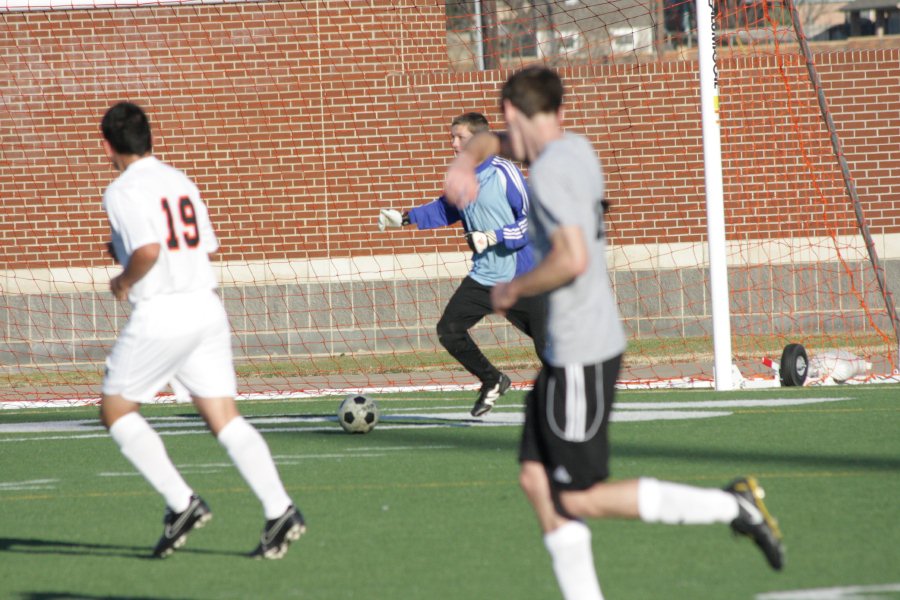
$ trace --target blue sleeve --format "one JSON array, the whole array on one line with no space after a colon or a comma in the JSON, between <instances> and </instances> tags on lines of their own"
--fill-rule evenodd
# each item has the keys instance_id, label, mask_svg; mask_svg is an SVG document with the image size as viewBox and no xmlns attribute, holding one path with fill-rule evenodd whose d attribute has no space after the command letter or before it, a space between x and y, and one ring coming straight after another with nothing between
<instances>
[{"instance_id":1,"label":"blue sleeve","mask_svg":"<svg viewBox=\"0 0 900 600\"><path fill-rule=\"evenodd\" d=\"M514 223L507 225L496 232L498 242L502 242L505 247L514 250L525 247L529 242L527 231L528 229L528 216L523 216Z\"/></svg>"},{"instance_id":2,"label":"blue sleeve","mask_svg":"<svg viewBox=\"0 0 900 600\"><path fill-rule=\"evenodd\" d=\"M426 204L410 209L408 212L410 223L415 224L419 230L437 228L449 225L457 222L461 220L461 216L458 210L446 202L443 196L435 200Z\"/></svg>"},{"instance_id":3,"label":"blue sleeve","mask_svg":"<svg viewBox=\"0 0 900 600\"><path fill-rule=\"evenodd\" d=\"M506 225L495 231L498 243L503 243L505 247L511 250L517 250L529 244L528 233L528 206L529 202L527 188L523 175L513 164L506 161L499 161L494 164L506 180L506 193L507 199L516 221Z\"/></svg>"}]
</instances>

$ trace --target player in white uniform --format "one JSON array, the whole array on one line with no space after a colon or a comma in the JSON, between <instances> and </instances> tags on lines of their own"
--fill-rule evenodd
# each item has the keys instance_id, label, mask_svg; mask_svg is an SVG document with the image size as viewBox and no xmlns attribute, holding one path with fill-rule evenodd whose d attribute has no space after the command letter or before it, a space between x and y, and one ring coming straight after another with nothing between
<instances>
[{"instance_id":1,"label":"player in white uniform","mask_svg":"<svg viewBox=\"0 0 900 600\"><path fill-rule=\"evenodd\" d=\"M481 134L472 139L447 172L445 195L457 206L471 202L478 188L472 170L486 155L497 154L529 162L535 242L540 261L533 270L492 288L491 301L501 315L521 297L548 293L548 349L542 356L543 364L534 387L528 396L520 452L520 483L539 520L560 588L566 600L602 600L593 562L590 531L581 518L621 518L673 524L729 523L735 532L753 538L774 570L783 568L781 534L762 501L762 492L753 478L739 478L722 490L694 487L650 478L610 481L608 428L618 372L626 343L606 268L603 173L587 138L561 129L562 83L555 71L538 65L517 72L504 85L500 100L508 128L507 135Z\"/></svg>"},{"instance_id":2,"label":"player in white uniform","mask_svg":"<svg viewBox=\"0 0 900 600\"><path fill-rule=\"evenodd\" d=\"M304 519L287 494L264 438L239 413L235 402L236 386L228 319L222 303L215 292L216 282L209 255L219 247L205 206L195 185L181 172L153 157L150 125L142 108L124 101L111 107L102 120L103 146L120 175L107 187L102 200L112 231L111 250L124 270L109 282L116 299L130 301L133 309L108 358L102 388L101 419L125 456L165 499L164 532L152 554L162 559L184 544L187 534L213 517L208 505L189 487L169 458L160 436L139 413L141 403L150 401L169 382L176 381L189 391L194 405L263 506L266 521L258 547L250 555L259 558L280 558L305 529Z\"/></svg>"}]
</instances>

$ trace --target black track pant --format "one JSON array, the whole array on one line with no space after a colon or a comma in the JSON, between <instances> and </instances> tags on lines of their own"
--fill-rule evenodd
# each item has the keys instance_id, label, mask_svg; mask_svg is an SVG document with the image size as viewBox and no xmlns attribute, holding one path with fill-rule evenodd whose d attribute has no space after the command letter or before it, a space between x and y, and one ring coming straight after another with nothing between
<instances>
[{"instance_id":1,"label":"black track pant","mask_svg":"<svg viewBox=\"0 0 900 600\"><path fill-rule=\"evenodd\" d=\"M451 297L437 326L437 333L441 344L451 355L484 384L494 384L499 380L500 372L480 350L467 331L486 316L493 313L490 298L490 287L482 285L470 277L466 277ZM546 307L544 296L521 298L506 314L506 319L518 329L532 338L538 357L543 352L545 341Z\"/></svg>"}]
</instances>

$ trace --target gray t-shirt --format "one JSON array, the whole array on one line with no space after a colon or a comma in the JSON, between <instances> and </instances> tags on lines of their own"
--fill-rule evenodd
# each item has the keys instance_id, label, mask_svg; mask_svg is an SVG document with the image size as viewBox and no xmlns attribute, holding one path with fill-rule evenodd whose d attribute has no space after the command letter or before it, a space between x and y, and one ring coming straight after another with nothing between
<instances>
[{"instance_id":1,"label":"gray t-shirt","mask_svg":"<svg viewBox=\"0 0 900 600\"><path fill-rule=\"evenodd\" d=\"M588 246L589 262L587 270L570 283L550 293L548 299L548 343L544 359L555 367L577 364L592 364L602 362L625 352L626 340L606 267L606 243L601 202L605 192L604 178L600 164L589 141L582 136L567 131L561 138L548 144L535 162L531 163L529 179L533 194L534 243L539 257L543 258L550 248L550 237L559 226L580 226Z\"/></svg>"}]
</instances>

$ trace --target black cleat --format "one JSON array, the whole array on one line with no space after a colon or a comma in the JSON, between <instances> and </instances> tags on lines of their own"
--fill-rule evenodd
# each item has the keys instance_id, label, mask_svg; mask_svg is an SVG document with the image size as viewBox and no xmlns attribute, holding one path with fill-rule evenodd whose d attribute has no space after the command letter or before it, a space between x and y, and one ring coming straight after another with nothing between
<instances>
[{"instance_id":1,"label":"black cleat","mask_svg":"<svg viewBox=\"0 0 900 600\"><path fill-rule=\"evenodd\" d=\"M280 559L285 555L291 542L298 540L306 530L305 522L301 514L292 504L279 518L267 520L261 535L259 546L249 555L253 558L262 559Z\"/></svg>"},{"instance_id":2,"label":"black cleat","mask_svg":"<svg viewBox=\"0 0 900 600\"><path fill-rule=\"evenodd\" d=\"M212 517L211 509L198 495L192 495L187 509L180 513L175 513L167 507L163 522L165 526L164 531L153 552L153 556L157 558L165 558L185 544L188 533L194 529L203 527Z\"/></svg>"},{"instance_id":3,"label":"black cleat","mask_svg":"<svg viewBox=\"0 0 900 600\"><path fill-rule=\"evenodd\" d=\"M736 479L724 489L736 497L739 510L738 516L732 521L730 525L735 534L744 535L753 539L757 546L761 549L770 565L774 570L781 570L784 562L784 548L782 542L782 536L776 520L770 515L763 501L765 493L754 477Z\"/></svg>"},{"instance_id":4,"label":"black cleat","mask_svg":"<svg viewBox=\"0 0 900 600\"><path fill-rule=\"evenodd\" d=\"M496 402L510 387L511 381L507 375L501 373L498 381L492 384L484 383L480 390L478 398L471 411L472 417L480 417L490 412L493 408Z\"/></svg>"}]
</instances>

